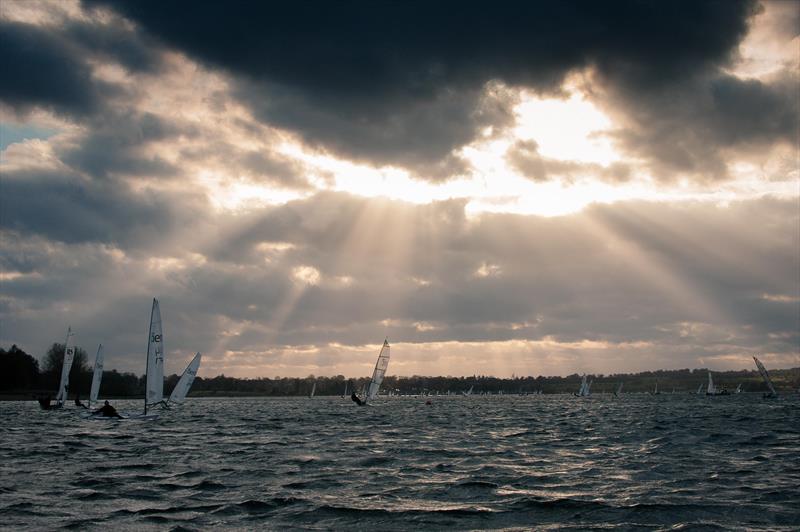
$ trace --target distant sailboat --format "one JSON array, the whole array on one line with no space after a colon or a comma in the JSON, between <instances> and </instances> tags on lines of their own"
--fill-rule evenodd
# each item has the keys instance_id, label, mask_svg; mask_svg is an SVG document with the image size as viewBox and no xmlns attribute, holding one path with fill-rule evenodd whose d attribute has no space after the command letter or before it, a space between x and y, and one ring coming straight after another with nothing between
<instances>
[{"instance_id":1,"label":"distant sailboat","mask_svg":"<svg viewBox=\"0 0 800 532\"><path fill-rule=\"evenodd\" d=\"M620 382L617 388L613 393L614 396L617 397L622 394L623 384L624 383Z\"/></svg>"},{"instance_id":2,"label":"distant sailboat","mask_svg":"<svg viewBox=\"0 0 800 532\"><path fill-rule=\"evenodd\" d=\"M660 395L660 393L658 387L658 382L656 379L655 386L653 392L650 393L653 395Z\"/></svg>"},{"instance_id":3,"label":"distant sailboat","mask_svg":"<svg viewBox=\"0 0 800 532\"><path fill-rule=\"evenodd\" d=\"M365 405L376 397L387 370L390 356L390 346L387 338L384 343L378 356L371 380L366 390L363 394L364 398L363 400L357 397L352 398L358 405Z\"/></svg>"},{"instance_id":4,"label":"distant sailboat","mask_svg":"<svg viewBox=\"0 0 800 532\"><path fill-rule=\"evenodd\" d=\"M346 398L347 397L348 387L349 382L346 382L344 391L342 397L342 398Z\"/></svg>"},{"instance_id":5,"label":"distant sailboat","mask_svg":"<svg viewBox=\"0 0 800 532\"><path fill-rule=\"evenodd\" d=\"M742 384L740 383L737 387L734 393L738 394L742 393Z\"/></svg>"},{"instance_id":6,"label":"distant sailboat","mask_svg":"<svg viewBox=\"0 0 800 532\"><path fill-rule=\"evenodd\" d=\"M474 386L473 384L468 390L460 392L465 396L469 396L472 395Z\"/></svg>"},{"instance_id":7,"label":"distant sailboat","mask_svg":"<svg viewBox=\"0 0 800 532\"><path fill-rule=\"evenodd\" d=\"M173 403L182 404L186 397L194 381L200 366L202 355L198 352L186 368L172 392L168 400L168 403Z\"/></svg>"},{"instance_id":8,"label":"distant sailboat","mask_svg":"<svg viewBox=\"0 0 800 532\"><path fill-rule=\"evenodd\" d=\"M696 392L697 395L702 395L703 391L703 383L701 383L698 387L697 391Z\"/></svg>"},{"instance_id":9,"label":"distant sailboat","mask_svg":"<svg viewBox=\"0 0 800 532\"><path fill-rule=\"evenodd\" d=\"M759 371L765 383L770 391L767 393L765 393L761 396L766 399L778 398L779 395L775 389L773 384L766 369L761 361L754 356L754 360Z\"/></svg>"},{"instance_id":10,"label":"distant sailboat","mask_svg":"<svg viewBox=\"0 0 800 532\"><path fill-rule=\"evenodd\" d=\"M590 391L591 383L587 381L587 377L584 373L579 390L574 396L581 397L586 397L590 395Z\"/></svg>"},{"instance_id":11,"label":"distant sailboat","mask_svg":"<svg viewBox=\"0 0 800 532\"><path fill-rule=\"evenodd\" d=\"M707 397L708 396L729 395L729 392L723 388L724 389L718 389L714 384L712 376L712 373L709 369L708 374L708 385L706 393Z\"/></svg>"},{"instance_id":12,"label":"distant sailboat","mask_svg":"<svg viewBox=\"0 0 800 532\"><path fill-rule=\"evenodd\" d=\"M75 350L73 346L70 345L70 340L74 334L71 330L69 326L64 348L64 354L61 377L58 392L56 398L56 404L49 408L62 408L67 400L69 385L69 377L75 354Z\"/></svg>"},{"instance_id":13,"label":"distant sailboat","mask_svg":"<svg viewBox=\"0 0 800 532\"><path fill-rule=\"evenodd\" d=\"M103 347L100 343L96 355L90 392L87 408L91 408L93 404L97 402L99 394L99 390L103 374L104 356Z\"/></svg>"},{"instance_id":14,"label":"distant sailboat","mask_svg":"<svg viewBox=\"0 0 800 532\"><path fill-rule=\"evenodd\" d=\"M316 381L314 381L312 387L311 391L309 395L310 398L313 398L315 394L316 385Z\"/></svg>"}]
</instances>

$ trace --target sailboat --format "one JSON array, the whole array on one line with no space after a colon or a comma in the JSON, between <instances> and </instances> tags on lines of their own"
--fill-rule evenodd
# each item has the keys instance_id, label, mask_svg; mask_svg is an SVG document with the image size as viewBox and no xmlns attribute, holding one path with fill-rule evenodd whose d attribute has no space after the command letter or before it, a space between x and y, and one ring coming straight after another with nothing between
<instances>
[{"instance_id":1,"label":"sailboat","mask_svg":"<svg viewBox=\"0 0 800 532\"><path fill-rule=\"evenodd\" d=\"M176 403L178 404L182 404L186 397L196 377L201 361L202 355L198 352L186 368L172 391L168 400L168 404Z\"/></svg>"},{"instance_id":2,"label":"sailboat","mask_svg":"<svg viewBox=\"0 0 800 532\"><path fill-rule=\"evenodd\" d=\"M313 398L315 393L316 385L316 381L314 381L312 387L311 391L309 395L309 398Z\"/></svg>"},{"instance_id":3,"label":"sailboat","mask_svg":"<svg viewBox=\"0 0 800 532\"><path fill-rule=\"evenodd\" d=\"M51 409L58 409L63 407L67 399L69 384L69 377L75 354L75 350L73 346L70 345L70 340L74 334L71 330L71 327L68 327L67 337L65 341L63 362L59 388L56 398L56 404L48 407Z\"/></svg>"},{"instance_id":4,"label":"sailboat","mask_svg":"<svg viewBox=\"0 0 800 532\"><path fill-rule=\"evenodd\" d=\"M650 394L655 395L660 395L660 393L658 389L658 382L656 379L654 391Z\"/></svg>"},{"instance_id":5,"label":"sailboat","mask_svg":"<svg viewBox=\"0 0 800 532\"><path fill-rule=\"evenodd\" d=\"M580 385L579 391L574 396L581 397L586 397L590 395L590 390L591 382L587 382L587 376L584 374L582 378L581 387Z\"/></svg>"},{"instance_id":6,"label":"sailboat","mask_svg":"<svg viewBox=\"0 0 800 532\"><path fill-rule=\"evenodd\" d=\"M346 398L347 397L348 387L349 382L346 382L344 391L342 397L342 398Z\"/></svg>"},{"instance_id":7,"label":"sailboat","mask_svg":"<svg viewBox=\"0 0 800 532\"><path fill-rule=\"evenodd\" d=\"M708 396L729 395L729 392L723 388L719 390L714 384L711 371L709 369L708 374L708 385L706 393L707 397Z\"/></svg>"},{"instance_id":8,"label":"sailboat","mask_svg":"<svg viewBox=\"0 0 800 532\"><path fill-rule=\"evenodd\" d=\"M613 393L614 396L617 397L622 393L623 384L624 383L620 382L617 388Z\"/></svg>"},{"instance_id":9,"label":"sailboat","mask_svg":"<svg viewBox=\"0 0 800 532\"><path fill-rule=\"evenodd\" d=\"M473 395L472 394L474 386L473 384L467 391L461 391L462 395L467 396Z\"/></svg>"},{"instance_id":10,"label":"sailboat","mask_svg":"<svg viewBox=\"0 0 800 532\"><path fill-rule=\"evenodd\" d=\"M696 392L697 395L702 395L703 385L703 383L700 383Z\"/></svg>"},{"instance_id":11,"label":"sailboat","mask_svg":"<svg viewBox=\"0 0 800 532\"><path fill-rule=\"evenodd\" d=\"M146 415L148 407L160 405L164 405L163 391L164 375L164 360L163 339L162 322L160 312L160 308L158 300L154 298L151 311L150 327L148 338L146 370L146 390L144 412Z\"/></svg>"},{"instance_id":12,"label":"sailboat","mask_svg":"<svg viewBox=\"0 0 800 532\"><path fill-rule=\"evenodd\" d=\"M765 383L768 387L770 391L761 396L766 399L771 399L778 398L779 396L770 378L766 369L761 361L754 356L754 360L759 371Z\"/></svg>"},{"instance_id":13,"label":"sailboat","mask_svg":"<svg viewBox=\"0 0 800 532\"><path fill-rule=\"evenodd\" d=\"M378 393L381 384L384 378L389 363L390 353L390 346L387 339L386 339L379 353L371 380L364 394L364 399L356 402L360 405L366 405L370 401L374 400Z\"/></svg>"},{"instance_id":14,"label":"sailboat","mask_svg":"<svg viewBox=\"0 0 800 532\"><path fill-rule=\"evenodd\" d=\"M742 393L742 385L743 384L739 383L734 393L738 394Z\"/></svg>"},{"instance_id":15,"label":"sailboat","mask_svg":"<svg viewBox=\"0 0 800 532\"><path fill-rule=\"evenodd\" d=\"M93 404L97 402L99 393L100 384L103 376L104 354L102 344L99 344L96 355L90 392L87 408L91 409Z\"/></svg>"}]
</instances>

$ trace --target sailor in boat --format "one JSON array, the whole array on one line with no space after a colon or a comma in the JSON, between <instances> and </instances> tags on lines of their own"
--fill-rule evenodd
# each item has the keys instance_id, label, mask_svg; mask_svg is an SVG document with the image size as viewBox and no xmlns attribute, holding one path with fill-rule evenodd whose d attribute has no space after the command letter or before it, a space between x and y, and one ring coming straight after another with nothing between
<instances>
[{"instance_id":1,"label":"sailor in boat","mask_svg":"<svg viewBox=\"0 0 800 532\"><path fill-rule=\"evenodd\" d=\"M99 414L105 417L111 417L122 418L113 406L112 407L106 399L104 406L98 409L93 411L92 414Z\"/></svg>"},{"instance_id":2,"label":"sailor in boat","mask_svg":"<svg viewBox=\"0 0 800 532\"><path fill-rule=\"evenodd\" d=\"M79 394L76 394L76 396L74 402L75 406L84 408L85 409L89 408L88 407L80 401Z\"/></svg>"},{"instance_id":3,"label":"sailor in boat","mask_svg":"<svg viewBox=\"0 0 800 532\"><path fill-rule=\"evenodd\" d=\"M364 403L356 394L354 391L351 396L351 400L357 404L357 405L362 406Z\"/></svg>"},{"instance_id":4,"label":"sailor in boat","mask_svg":"<svg viewBox=\"0 0 800 532\"><path fill-rule=\"evenodd\" d=\"M40 396L36 397L37 401L38 401L41 408L41 409L46 410L50 410L52 407L51 403L52 399L53 398L49 395L45 395L47 396Z\"/></svg>"}]
</instances>

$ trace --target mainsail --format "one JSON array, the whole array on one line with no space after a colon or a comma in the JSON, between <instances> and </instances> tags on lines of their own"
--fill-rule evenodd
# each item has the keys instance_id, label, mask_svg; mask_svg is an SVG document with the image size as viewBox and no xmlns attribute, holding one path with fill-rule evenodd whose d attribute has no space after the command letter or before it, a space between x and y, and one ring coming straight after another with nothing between
<instances>
[{"instance_id":1,"label":"mainsail","mask_svg":"<svg viewBox=\"0 0 800 532\"><path fill-rule=\"evenodd\" d=\"M583 397L588 396L590 392L589 392L591 384L587 382L587 377L584 373L579 390L575 395L579 397Z\"/></svg>"},{"instance_id":2,"label":"mainsail","mask_svg":"<svg viewBox=\"0 0 800 532\"><path fill-rule=\"evenodd\" d=\"M98 400L99 390L100 385L103 374L103 346L100 344L97 351L94 367L89 399L89 407Z\"/></svg>"},{"instance_id":3,"label":"mainsail","mask_svg":"<svg viewBox=\"0 0 800 532\"><path fill-rule=\"evenodd\" d=\"M761 375L763 379L769 388L773 396L777 396L778 395L770 378L766 369L759 359L754 356L754 360Z\"/></svg>"},{"instance_id":4,"label":"mainsail","mask_svg":"<svg viewBox=\"0 0 800 532\"><path fill-rule=\"evenodd\" d=\"M373 400L377 395L388 366L390 355L390 346L387 339L384 343L378 357L371 381L369 385L365 401Z\"/></svg>"},{"instance_id":5,"label":"mainsail","mask_svg":"<svg viewBox=\"0 0 800 532\"><path fill-rule=\"evenodd\" d=\"M314 397L316 386L316 381L314 381L312 385L312 388L309 397Z\"/></svg>"},{"instance_id":6,"label":"mainsail","mask_svg":"<svg viewBox=\"0 0 800 532\"><path fill-rule=\"evenodd\" d=\"M162 402L163 400L163 382L164 360L162 324L158 300L154 298L152 307L149 333L148 340L146 374L146 390L145 407Z\"/></svg>"},{"instance_id":7,"label":"mainsail","mask_svg":"<svg viewBox=\"0 0 800 532\"><path fill-rule=\"evenodd\" d=\"M198 371L201 360L201 353L198 352L186 368L172 392L169 398L169 402L182 403L186 397L194 381Z\"/></svg>"},{"instance_id":8,"label":"mainsail","mask_svg":"<svg viewBox=\"0 0 800 532\"><path fill-rule=\"evenodd\" d=\"M73 335L70 327L69 326L64 348L64 354L62 370L58 393L56 397L56 402L59 404L63 404L67 399L69 380L69 376L73 362L75 353L74 347L70 346L70 339Z\"/></svg>"},{"instance_id":9,"label":"mainsail","mask_svg":"<svg viewBox=\"0 0 800 532\"><path fill-rule=\"evenodd\" d=\"M708 371L708 380L707 395L715 395L716 393L716 389L714 385L711 371Z\"/></svg>"}]
</instances>

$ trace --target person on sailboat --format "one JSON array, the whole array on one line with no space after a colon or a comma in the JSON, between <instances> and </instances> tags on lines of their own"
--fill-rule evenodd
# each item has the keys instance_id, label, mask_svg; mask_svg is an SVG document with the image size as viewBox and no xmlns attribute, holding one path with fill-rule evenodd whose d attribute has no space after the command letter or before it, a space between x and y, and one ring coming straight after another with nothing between
<instances>
[{"instance_id":1,"label":"person on sailboat","mask_svg":"<svg viewBox=\"0 0 800 532\"><path fill-rule=\"evenodd\" d=\"M36 397L37 401L39 402L40 406L43 410L50 410L52 407L51 403L52 399L53 398L49 395L45 395L47 396L40 396Z\"/></svg>"},{"instance_id":2,"label":"person on sailboat","mask_svg":"<svg viewBox=\"0 0 800 532\"><path fill-rule=\"evenodd\" d=\"M81 407L85 409L88 409L88 407L80 401L79 394L76 394L74 402L75 406Z\"/></svg>"},{"instance_id":3,"label":"person on sailboat","mask_svg":"<svg viewBox=\"0 0 800 532\"><path fill-rule=\"evenodd\" d=\"M361 406L364 404L362 400L357 396L355 392L353 392L351 396L351 400L355 402L357 405Z\"/></svg>"},{"instance_id":4,"label":"person on sailboat","mask_svg":"<svg viewBox=\"0 0 800 532\"><path fill-rule=\"evenodd\" d=\"M110 405L106 399L104 406L92 412L94 414L100 414L104 417L114 417L122 419L122 415L121 417L114 407Z\"/></svg>"}]
</instances>

